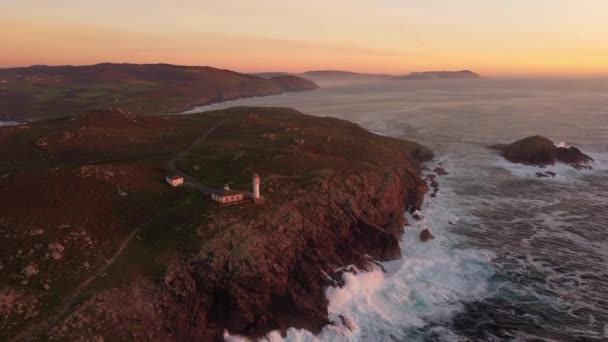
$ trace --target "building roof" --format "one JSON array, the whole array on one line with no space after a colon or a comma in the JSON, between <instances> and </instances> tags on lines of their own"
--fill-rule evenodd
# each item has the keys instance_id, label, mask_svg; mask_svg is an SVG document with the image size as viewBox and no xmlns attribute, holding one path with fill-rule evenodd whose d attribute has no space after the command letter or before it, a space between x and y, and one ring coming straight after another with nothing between
<instances>
[{"instance_id":1,"label":"building roof","mask_svg":"<svg viewBox=\"0 0 608 342\"><path fill-rule=\"evenodd\" d=\"M213 192L217 195L221 197L231 196L236 195L243 194L243 192L235 190L220 190Z\"/></svg>"},{"instance_id":2,"label":"building roof","mask_svg":"<svg viewBox=\"0 0 608 342\"><path fill-rule=\"evenodd\" d=\"M167 178L171 180L183 179L185 177L178 175L168 175Z\"/></svg>"}]
</instances>

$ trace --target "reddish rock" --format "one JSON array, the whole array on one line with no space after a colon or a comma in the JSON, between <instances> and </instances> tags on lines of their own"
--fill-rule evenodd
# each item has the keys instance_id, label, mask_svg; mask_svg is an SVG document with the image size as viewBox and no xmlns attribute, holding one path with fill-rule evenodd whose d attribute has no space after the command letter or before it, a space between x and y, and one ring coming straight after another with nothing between
<instances>
[{"instance_id":1,"label":"reddish rock","mask_svg":"<svg viewBox=\"0 0 608 342\"><path fill-rule=\"evenodd\" d=\"M446 171L443 167L439 166L440 167L436 167L433 171L438 174L436 175L443 176L449 175L449 172Z\"/></svg>"},{"instance_id":2,"label":"reddish rock","mask_svg":"<svg viewBox=\"0 0 608 342\"><path fill-rule=\"evenodd\" d=\"M421 242L425 242L431 240L435 238L432 234L430 230L427 228L426 228L420 232L420 240Z\"/></svg>"}]
</instances>

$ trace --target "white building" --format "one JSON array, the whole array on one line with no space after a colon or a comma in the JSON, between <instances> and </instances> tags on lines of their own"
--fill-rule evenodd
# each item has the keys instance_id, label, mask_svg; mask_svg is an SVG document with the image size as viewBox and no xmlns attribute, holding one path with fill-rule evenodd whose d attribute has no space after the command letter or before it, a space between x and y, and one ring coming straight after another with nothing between
<instances>
[{"instance_id":1,"label":"white building","mask_svg":"<svg viewBox=\"0 0 608 342\"><path fill-rule=\"evenodd\" d=\"M231 190L228 184L225 184L224 189L215 192L211 194L211 198L215 201L221 204L230 204L239 202L243 200L244 195L241 191Z\"/></svg>"},{"instance_id":2,"label":"white building","mask_svg":"<svg viewBox=\"0 0 608 342\"><path fill-rule=\"evenodd\" d=\"M176 175L172 175L170 176L166 176L165 179L167 183L174 187L177 187L183 185L184 181L184 179L182 176Z\"/></svg>"}]
</instances>

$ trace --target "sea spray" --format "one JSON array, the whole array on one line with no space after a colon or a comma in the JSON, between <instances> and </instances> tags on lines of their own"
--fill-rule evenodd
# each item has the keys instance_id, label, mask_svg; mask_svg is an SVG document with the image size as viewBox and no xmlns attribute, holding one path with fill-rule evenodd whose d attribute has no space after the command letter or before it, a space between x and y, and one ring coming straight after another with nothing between
<instances>
[{"instance_id":1,"label":"sea spray","mask_svg":"<svg viewBox=\"0 0 608 342\"><path fill-rule=\"evenodd\" d=\"M441 190L434 205L435 212L444 210L461 218L457 223L437 226L433 221L445 213L426 217L436 239L421 245L427 248L444 245L442 239L450 237L452 249L471 251L482 256L480 265L491 279L472 277L488 289L478 301L452 301L463 304L465 311L457 311L448 322L433 322L429 315L423 318L428 323L423 329L407 328L397 336L409 336L404 340L523 340L536 339L566 341L581 340L605 341L608 336L608 303L602 298L608 298L607 246L606 223L608 219L608 131L606 127L608 100L606 80L579 80L575 81L486 79L480 82L379 82L369 86L324 87L315 92L239 101L222 106L244 105L292 107L309 114L336 117L356 122L373 131L422 143L436 152L449 157L450 163L445 165L451 175L439 178ZM486 147L501 141L513 141L521 137L536 134L558 137L568 144L572 142L595 160L592 170L577 171L568 165L558 166L556 178L537 178L536 172L550 170L509 163ZM328 326L319 337L295 328L288 333L291 340L311 341L333 336L336 341L362 339L367 330L380 329L381 325L366 327L364 318L350 317L361 330L353 334L343 326ZM417 245L417 233L413 227L406 227L403 262L416 251L407 249ZM383 275L388 283L398 267ZM489 268L483 260L491 257ZM406 305L403 310L417 311ZM429 198L425 207L435 200Z\"/></svg>"},{"instance_id":2,"label":"sea spray","mask_svg":"<svg viewBox=\"0 0 608 342\"><path fill-rule=\"evenodd\" d=\"M386 273L378 267L368 272L352 273L343 273L344 286L327 288L326 295L329 301L328 312L332 324L328 325L316 336L309 331L291 328L283 339L278 332L272 332L264 338L269 341L348 341L423 340L430 335L443 340L453 340L457 336L445 327L436 326L436 322L446 322L456 313L463 309L463 303L486 297L491 293L488 281L493 273L490 263L493 254L483 250L459 248L462 237L450 231L465 222L474 223L477 218L465 212L459 204L459 197L450 188L448 178L440 177L441 194L436 198L427 197L422 209L422 219L418 220L406 214L409 223L401 240L402 257L398 260L382 263ZM437 238L424 243L419 240L419 232L426 228L430 229ZM226 341L246 341L246 339L226 333ZM459 176L457 171L452 176ZM429 329L422 329L432 324Z\"/></svg>"}]
</instances>

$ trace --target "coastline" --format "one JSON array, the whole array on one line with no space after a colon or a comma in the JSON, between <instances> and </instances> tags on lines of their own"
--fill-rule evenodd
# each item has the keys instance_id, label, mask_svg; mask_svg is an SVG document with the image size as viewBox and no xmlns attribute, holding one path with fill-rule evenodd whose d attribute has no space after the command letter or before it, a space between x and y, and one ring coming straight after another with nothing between
<instances>
[{"instance_id":1,"label":"coastline","mask_svg":"<svg viewBox=\"0 0 608 342\"><path fill-rule=\"evenodd\" d=\"M415 143L374 134L351 122L328 117L322 118L283 108L240 107L198 115L170 117L177 123L197 130L189 124L202 120L214 122L222 118L230 118L195 154L196 158L180 166L204 183L215 165L223 165L219 176L231 179L235 189L246 189L252 179L239 170L254 170L262 176L262 192L268 201L265 206L209 207L191 228L195 250L184 254L172 250L173 256L163 261L166 269L160 279L137 277L122 287L100 290L64 318L75 329L62 330L59 325L50 330L48 337L68 340L91 333L79 329L81 322L94 322L92 329L114 337L153 334L157 340L222 340L225 330L255 338L277 330L284 334L293 326L318 333L335 322L328 312L329 301L326 296L328 287L344 285L344 274L350 270L372 270L382 261L399 260L402 252L400 242L406 222L404 213L420 209L428 187L421 174L422 163L434 157L429 149ZM116 324L127 314L141 316L141 323ZM150 305L164 309L146 313L139 310ZM235 160L233 145L245 154ZM200 171L195 167L204 162L207 167ZM155 332L144 327L163 327ZM97 118L102 120L108 116L99 114ZM233 163L240 165L231 172Z\"/></svg>"}]
</instances>

